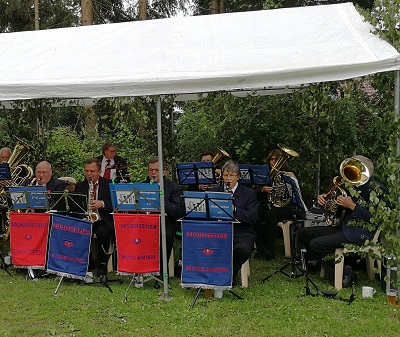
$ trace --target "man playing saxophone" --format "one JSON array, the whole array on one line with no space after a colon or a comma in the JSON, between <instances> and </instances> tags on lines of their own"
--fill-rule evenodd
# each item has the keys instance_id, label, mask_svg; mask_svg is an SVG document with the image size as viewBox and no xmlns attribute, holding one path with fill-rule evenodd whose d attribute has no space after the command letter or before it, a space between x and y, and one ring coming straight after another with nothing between
<instances>
[{"instance_id":1,"label":"man playing saxophone","mask_svg":"<svg viewBox=\"0 0 400 337\"><path fill-rule=\"evenodd\" d=\"M343 219L339 225L333 226L322 226L306 227L299 230L298 237L299 241L303 244L307 251L308 260L317 260L324 268L328 277L334 279L334 259L326 260L325 257L334 254L336 248L342 247L346 244L362 244L367 240L371 240L376 232L376 226L374 230L369 230L362 225L366 223L370 225L372 215L369 210L370 198L370 194L376 187L381 191L377 196L381 201L388 192L388 189L372 177L373 173L373 163L367 158L361 155L357 155L342 162L340 172L343 180L352 185L349 189L355 189L352 197L347 191L336 197L334 202L344 210L344 214ZM345 266L343 274L343 279L342 283L343 287L349 287L356 279L356 274L349 266ZM330 201L331 189L330 193L324 194L318 196L318 203L323 207ZM346 167L352 174L346 173ZM343 183L341 189L346 189Z\"/></svg>"},{"instance_id":2,"label":"man playing saxophone","mask_svg":"<svg viewBox=\"0 0 400 337\"><path fill-rule=\"evenodd\" d=\"M84 170L85 179L81 182L76 183L75 193L85 194L88 198L88 205L89 213L96 213L96 217L92 217L93 227L93 233L96 234L98 242L98 274L102 283L107 283L106 273L107 275L107 263L110 256L106 253L111 242L115 242L115 232L112 211L112 207L111 196L109 186L111 180L101 177L101 162L95 158L90 158L85 161Z\"/></svg>"}]
</instances>

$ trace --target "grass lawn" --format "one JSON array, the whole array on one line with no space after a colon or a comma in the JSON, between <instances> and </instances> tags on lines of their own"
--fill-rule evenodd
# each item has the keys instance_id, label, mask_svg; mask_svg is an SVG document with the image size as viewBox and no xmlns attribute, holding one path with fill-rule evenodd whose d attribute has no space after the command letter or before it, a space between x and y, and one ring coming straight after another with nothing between
<instances>
[{"instance_id":1,"label":"grass lawn","mask_svg":"<svg viewBox=\"0 0 400 337\"><path fill-rule=\"evenodd\" d=\"M129 277L110 274L109 279L121 279L123 283L110 283L113 293L100 285L81 285L76 282L63 281L56 296L54 292L58 283L57 279L40 279L36 281L26 281L26 271L9 268L13 276L9 276L4 270L0 270L0 336L164 336L214 336L218 337L231 336L341 336L400 336L400 307L389 305L378 281L368 281L365 271L360 269L358 281L355 288L356 298L352 304L322 297L304 296L305 277L290 278L278 273L262 285L261 280L283 265L287 261L281 256L271 263L251 259L250 287L246 289L234 288L234 292L243 297L240 301L226 291L221 299L207 299L201 294L194 307L189 307L196 293L195 289L185 289L180 287L180 279L171 278L169 295L173 298L169 301L159 299L162 289L153 289L154 281L146 282L143 288L132 288L128 294L128 302L123 301L124 295L130 281ZM377 291L374 298L366 299L361 298L361 289L362 285L373 286ZM334 290L330 284L320 279L319 274L311 274L311 278L317 285L320 290ZM348 299L352 289L343 289L338 296ZM0 242L3 255L8 249L8 244ZM277 249L283 253L283 247Z\"/></svg>"}]
</instances>

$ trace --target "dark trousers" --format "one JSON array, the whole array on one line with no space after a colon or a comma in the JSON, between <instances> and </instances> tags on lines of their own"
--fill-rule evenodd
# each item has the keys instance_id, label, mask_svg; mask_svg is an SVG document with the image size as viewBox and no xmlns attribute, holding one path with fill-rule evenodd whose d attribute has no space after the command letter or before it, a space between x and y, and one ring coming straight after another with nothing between
<instances>
[{"instance_id":1,"label":"dark trousers","mask_svg":"<svg viewBox=\"0 0 400 337\"><path fill-rule=\"evenodd\" d=\"M278 229L278 222L285 220L288 220L293 218L292 212L290 208L277 208L267 209L266 206L259 206L259 221L255 228L257 235L256 241L257 252L260 252L261 255L267 255L271 257L275 257L275 248L276 240Z\"/></svg>"},{"instance_id":2,"label":"dark trousers","mask_svg":"<svg viewBox=\"0 0 400 337\"><path fill-rule=\"evenodd\" d=\"M107 273L106 266L108 262L110 255L107 255L110 243L115 241L115 230L113 226L108 224L102 220L94 222L93 227L93 231L96 235L98 244L97 247L98 266L99 273L104 275Z\"/></svg>"},{"instance_id":3,"label":"dark trousers","mask_svg":"<svg viewBox=\"0 0 400 337\"><path fill-rule=\"evenodd\" d=\"M166 240L167 260L167 265L171 254L177 229L176 221L167 221L166 224ZM163 265L163 260L162 247L161 242L162 244L161 229L160 231L160 269L161 275L164 274ZM165 272L168 273L168 266Z\"/></svg>"},{"instance_id":4,"label":"dark trousers","mask_svg":"<svg viewBox=\"0 0 400 337\"><path fill-rule=\"evenodd\" d=\"M306 248L309 261L315 259L320 262L325 269L328 276L333 277L334 273L334 257L330 260L324 261L324 258L329 255L334 255L336 248L342 247L346 244L351 243L345 236L340 227L326 226L317 226L313 227L308 227L300 229L298 233L298 241Z\"/></svg>"},{"instance_id":5,"label":"dark trousers","mask_svg":"<svg viewBox=\"0 0 400 337\"><path fill-rule=\"evenodd\" d=\"M233 280L235 280L242 266L242 264L246 262L250 257L253 249L254 243L254 236L248 235L241 235L239 236L234 236L233 243Z\"/></svg>"}]
</instances>

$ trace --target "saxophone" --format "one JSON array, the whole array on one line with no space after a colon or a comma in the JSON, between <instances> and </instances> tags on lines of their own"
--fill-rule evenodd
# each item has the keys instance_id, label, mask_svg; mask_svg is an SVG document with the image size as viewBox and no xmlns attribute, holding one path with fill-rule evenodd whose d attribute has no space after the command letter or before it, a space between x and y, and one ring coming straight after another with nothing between
<instances>
[{"instance_id":1,"label":"saxophone","mask_svg":"<svg viewBox=\"0 0 400 337\"><path fill-rule=\"evenodd\" d=\"M99 216L98 213L93 210L91 206L93 201L94 201L94 185L92 179L93 178L89 178L88 183L89 183L88 198L88 203L87 208L88 206L88 212L87 210L89 220L93 223L99 220Z\"/></svg>"}]
</instances>

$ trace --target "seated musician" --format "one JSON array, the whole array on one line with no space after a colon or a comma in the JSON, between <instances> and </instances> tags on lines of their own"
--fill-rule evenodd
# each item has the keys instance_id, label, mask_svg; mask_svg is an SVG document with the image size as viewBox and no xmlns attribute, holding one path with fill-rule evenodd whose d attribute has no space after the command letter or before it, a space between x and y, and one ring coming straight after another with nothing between
<instances>
[{"instance_id":1,"label":"seated musician","mask_svg":"<svg viewBox=\"0 0 400 337\"><path fill-rule=\"evenodd\" d=\"M46 161L42 161L37 164L35 172L35 178L25 181L24 185L27 186L33 185L40 186L46 186L47 191L52 192L64 191L66 189L66 185L65 181L52 177L52 167L50 163Z\"/></svg>"},{"instance_id":2,"label":"seated musician","mask_svg":"<svg viewBox=\"0 0 400 337\"><path fill-rule=\"evenodd\" d=\"M316 259L324 268L328 277L334 279L334 258L327 260L323 259L329 255L333 256L336 248L342 247L346 244L362 244L367 240L371 240L374 236L376 229L371 231L363 227L363 224L370 223L372 215L369 210L370 198L370 193L378 186L382 193L377 197L382 199L384 194L388 193L388 189L372 177L373 165L369 159L359 155L352 157L366 164L370 169L371 175L366 182L351 186L357 193L353 196L349 196L339 195L333 202L342 207L343 213L343 220L340 225L334 226L321 226L307 227L300 229L298 236L299 242L303 244L307 251L308 259L311 260ZM343 279L342 283L343 287L349 287L356 279L356 273L349 266L345 266L343 273ZM321 206L325 206L329 200L329 194L322 194L318 196L318 202Z\"/></svg>"},{"instance_id":3,"label":"seated musician","mask_svg":"<svg viewBox=\"0 0 400 337\"><path fill-rule=\"evenodd\" d=\"M102 147L102 156L95 157L101 162L101 169L102 171L101 176L105 178L110 179L117 183L124 182L129 182L130 180L128 176L128 166L127 161L123 158L117 155L117 148L115 144L110 141L106 141Z\"/></svg>"},{"instance_id":4,"label":"seated musician","mask_svg":"<svg viewBox=\"0 0 400 337\"><path fill-rule=\"evenodd\" d=\"M189 185L187 189L189 191L205 191L215 187L216 184L200 184L198 185ZM203 162L212 162L215 155L214 151L210 151L208 150L201 153L200 157L200 161ZM221 170L219 168L215 168L215 173L218 178L221 174Z\"/></svg>"},{"instance_id":5,"label":"seated musician","mask_svg":"<svg viewBox=\"0 0 400 337\"><path fill-rule=\"evenodd\" d=\"M184 216L184 206L181 197L181 191L179 185L165 177L166 171L164 162L164 170L160 175L159 168L159 162L157 156L149 161L148 166L148 176L145 182L148 183L152 182L155 183L159 183L161 175L163 179L164 187L164 196L166 219L165 223L166 225L166 239L167 261L169 260L173 246L175 235L179 227L177 220ZM161 272L163 275L162 266L162 247L160 247L160 256Z\"/></svg>"},{"instance_id":6,"label":"seated musician","mask_svg":"<svg viewBox=\"0 0 400 337\"><path fill-rule=\"evenodd\" d=\"M92 228L97 237L98 243L98 264L97 268L101 283L107 283L107 265L109 257L107 253L110 243L115 241L115 232L113 218L111 213L113 210L109 185L112 181L101 176L101 162L96 158L90 158L85 161L84 168L84 173L85 177L83 181L77 183L75 187L75 193L85 194L88 198L88 209L98 215L98 220L94 221ZM92 195L89 195L89 180L93 184Z\"/></svg>"},{"instance_id":7,"label":"seated musician","mask_svg":"<svg viewBox=\"0 0 400 337\"><path fill-rule=\"evenodd\" d=\"M294 219L299 210L305 212L307 209L301 198L293 198L293 186L285 181L278 186L273 182L268 186L260 186L257 190L257 197L259 201L259 221L256 226L257 237L256 242L257 253L255 255L255 259L261 259L270 260L275 258L275 251L276 239L278 231L278 224L280 221ZM282 149L274 149L268 154L267 161L271 172L273 167L282 154ZM288 161L278 170L285 176L290 177L298 188L298 182L296 176L289 168ZM273 189L281 188L281 192L277 193Z\"/></svg>"},{"instance_id":8,"label":"seated musician","mask_svg":"<svg viewBox=\"0 0 400 337\"><path fill-rule=\"evenodd\" d=\"M212 191L232 193L234 198L234 216L240 223L234 223L233 254L233 274L232 272L233 285L236 285L236 279L243 263L244 263L248 260L252 253L256 234L254 227L258 220L258 207L256 191L239 184L238 183L240 176L239 163L229 160L223 165L222 170L223 186L219 186L212 189Z\"/></svg>"}]
</instances>

